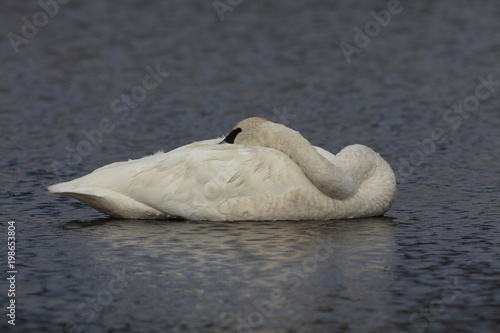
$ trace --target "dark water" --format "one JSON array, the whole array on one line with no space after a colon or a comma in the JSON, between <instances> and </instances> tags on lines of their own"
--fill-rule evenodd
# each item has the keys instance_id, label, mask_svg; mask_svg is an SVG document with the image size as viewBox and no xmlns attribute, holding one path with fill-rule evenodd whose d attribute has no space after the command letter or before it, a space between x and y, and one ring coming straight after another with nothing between
<instances>
[{"instance_id":1,"label":"dark water","mask_svg":"<svg viewBox=\"0 0 500 333\"><path fill-rule=\"evenodd\" d=\"M221 20L211 1L72 1L57 8L53 1L45 0L48 16L35 1L3 1L0 5L1 192L2 260L2 332L395 332L500 332L500 228L499 224L500 96L500 5L495 1L400 1L316 1L274 2L234 1ZM74 200L46 194L46 186L86 174L100 166L227 133L236 122L250 115L260 115L298 129L315 144L334 152L351 143L364 143L382 154L398 173L398 197L386 217L344 221L218 223L112 220ZM16 326L7 323L7 227L10 220L16 221ZM349 63L339 47L350 50Z\"/></svg>"}]
</instances>

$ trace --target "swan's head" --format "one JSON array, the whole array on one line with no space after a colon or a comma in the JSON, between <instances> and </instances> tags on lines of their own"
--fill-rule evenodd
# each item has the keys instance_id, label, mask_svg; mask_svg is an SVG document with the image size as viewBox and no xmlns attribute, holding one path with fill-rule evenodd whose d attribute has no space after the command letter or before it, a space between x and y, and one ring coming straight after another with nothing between
<instances>
[{"instance_id":1,"label":"swan's head","mask_svg":"<svg viewBox=\"0 0 500 333\"><path fill-rule=\"evenodd\" d=\"M270 125L278 125L271 122L266 119L259 117L251 117L245 119L237 124L232 130L226 137L222 142L233 144L239 144L261 146L267 146L267 139L269 135L269 131L271 130Z\"/></svg>"}]
</instances>

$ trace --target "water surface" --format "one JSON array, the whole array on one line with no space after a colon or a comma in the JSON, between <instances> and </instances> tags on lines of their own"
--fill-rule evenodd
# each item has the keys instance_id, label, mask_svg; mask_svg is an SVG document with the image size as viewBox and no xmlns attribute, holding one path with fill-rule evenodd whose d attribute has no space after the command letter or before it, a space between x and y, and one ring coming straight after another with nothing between
<instances>
[{"instance_id":1,"label":"water surface","mask_svg":"<svg viewBox=\"0 0 500 333\"><path fill-rule=\"evenodd\" d=\"M492 82L490 94L468 108L452 112L454 104L471 102L483 79L499 82L500 6L494 1L475 3L464 1L401 1L402 8L348 63L339 46L342 41L354 45L355 29L375 20L371 12L387 9L387 2L320 1L259 3L244 0L220 18L211 2L181 1L158 2L68 2L15 52L8 38L9 31L22 35L23 16L30 20L41 10L37 2L4 1L0 6L1 53L0 108L2 190L1 226L6 235L8 220L16 221L17 258L16 327L9 326L4 312L0 326L3 331L36 332L495 332L500 330L499 163L499 86ZM312 143L334 152L351 143L367 144L386 158L398 175L398 197L385 217L334 221L222 223L212 222L118 220L109 218L75 200L47 194L46 186L78 177L108 163L138 157L227 133L238 121L249 116L262 116L300 130ZM155 88L146 91L144 79L154 69L158 74ZM5 310L7 285L5 271L0 293ZM135 95L135 100L124 101L123 95Z\"/></svg>"}]
</instances>

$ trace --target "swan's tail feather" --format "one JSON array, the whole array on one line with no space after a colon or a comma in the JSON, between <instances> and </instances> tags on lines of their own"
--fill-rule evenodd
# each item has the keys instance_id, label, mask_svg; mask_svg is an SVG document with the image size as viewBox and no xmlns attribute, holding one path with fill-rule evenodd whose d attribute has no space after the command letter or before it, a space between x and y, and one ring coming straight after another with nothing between
<instances>
[{"instance_id":1,"label":"swan's tail feather","mask_svg":"<svg viewBox=\"0 0 500 333\"><path fill-rule=\"evenodd\" d=\"M70 182L53 185L48 188L49 192L74 198L81 201L90 206L108 215L119 218L148 219L173 218L173 217L143 203L137 201L125 195L109 189L96 187L76 187Z\"/></svg>"}]
</instances>

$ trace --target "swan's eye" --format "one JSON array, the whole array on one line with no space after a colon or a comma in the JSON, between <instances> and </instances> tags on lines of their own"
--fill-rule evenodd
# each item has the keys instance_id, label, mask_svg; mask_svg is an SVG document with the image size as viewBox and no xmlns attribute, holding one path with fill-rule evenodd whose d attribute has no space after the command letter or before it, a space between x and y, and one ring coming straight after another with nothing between
<instances>
[{"instance_id":1,"label":"swan's eye","mask_svg":"<svg viewBox=\"0 0 500 333\"><path fill-rule=\"evenodd\" d=\"M232 130L221 143L226 143L233 144L236 137L242 130L241 128L237 128L233 130Z\"/></svg>"}]
</instances>

